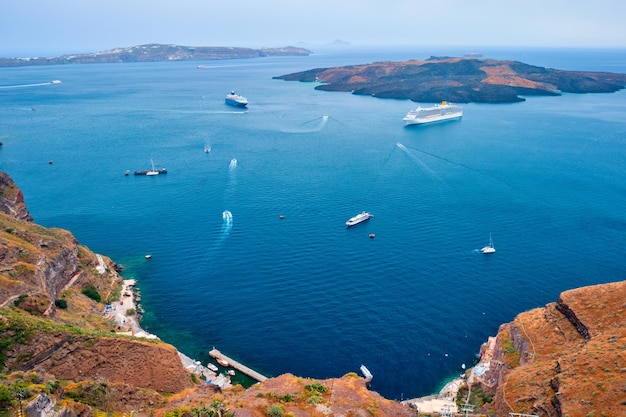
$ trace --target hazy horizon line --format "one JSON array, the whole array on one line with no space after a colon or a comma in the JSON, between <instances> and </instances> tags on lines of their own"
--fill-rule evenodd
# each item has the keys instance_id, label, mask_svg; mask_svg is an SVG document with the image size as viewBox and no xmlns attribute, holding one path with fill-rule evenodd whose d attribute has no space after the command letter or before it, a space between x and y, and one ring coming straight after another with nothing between
<instances>
[{"instance_id":1,"label":"hazy horizon line","mask_svg":"<svg viewBox=\"0 0 626 417\"><path fill-rule=\"evenodd\" d=\"M411 48L422 49L426 48L437 49L465 49L469 52L480 52L480 49L501 49L506 48L519 50L523 49L544 50L626 50L626 46L622 47L612 46L582 46L560 45L485 45L419 44L393 43L378 43L372 44L356 43L339 40L323 43L317 43L302 41L280 45L268 46L234 44L230 45L208 45L168 42L154 42L131 44L122 46L96 47L89 49L82 47L71 47L66 50L59 48L48 48L42 49L32 48L0 48L0 58L23 58L46 57L56 57L65 55L98 53L121 48L127 48L150 44L171 45L191 47L224 47L258 49L269 48L299 47L304 49L315 48L338 49L391 48Z\"/></svg>"}]
</instances>

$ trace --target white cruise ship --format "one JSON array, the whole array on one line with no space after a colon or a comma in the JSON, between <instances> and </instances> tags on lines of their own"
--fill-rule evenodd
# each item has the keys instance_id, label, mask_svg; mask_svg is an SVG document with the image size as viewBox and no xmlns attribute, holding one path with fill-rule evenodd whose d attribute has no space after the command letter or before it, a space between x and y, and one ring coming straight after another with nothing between
<instances>
[{"instance_id":1,"label":"white cruise ship","mask_svg":"<svg viewBox=\"0 0 626 417\"><path fill-rule=\"evenodd\" d=\"M431 107L423 107L419 106L415 109L409 111L403 119L407 125L422 124L430 123L449 120L458 119L462 117L463 113L462 107L458 105L448 103L444 100L441 104L437 104Z\"/></svg>"}]
</instances>

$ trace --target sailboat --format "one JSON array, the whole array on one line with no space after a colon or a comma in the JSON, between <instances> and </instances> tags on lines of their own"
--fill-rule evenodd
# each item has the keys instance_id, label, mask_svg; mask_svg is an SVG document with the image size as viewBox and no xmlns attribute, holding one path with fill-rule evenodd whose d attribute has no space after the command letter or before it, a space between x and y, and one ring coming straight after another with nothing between
<instances>
[{"instance_id":1,"label":"sailboat","mask_svg":"<svg viewBox=\"0 0 626 417\"><path fill-rule=\"evenodd\" d=\"M151 169L149 170L139 170L134 172L134 175L138 175L155 176L160 174L164 174L168 173L166 168L161 168L157 169L155 168L153 160L151 158Z\"/></svg>"},{"instance_id":2,"label":"sailboat","mask_svg":"<svg viewBox=\"0 0 626 417\"><path fill-rule=\"evenodd\" d=\"M150 176L157 175L160 173L155 168L153 160L151 158L151 163L152 169L145 173L147 174L144 175Z\"/></svg>"},{"instance_id":3,"label":"sailboat","mask_svg":"<svg viewBox=\"0 0 626 417\"><path fill-rule=\"evenodd\" d=\"M496 250L495 249L492 239L491 235L490 233L489 243L480 250L483 254L486 254L495 253Z\"/></svg>"}]
</instances>

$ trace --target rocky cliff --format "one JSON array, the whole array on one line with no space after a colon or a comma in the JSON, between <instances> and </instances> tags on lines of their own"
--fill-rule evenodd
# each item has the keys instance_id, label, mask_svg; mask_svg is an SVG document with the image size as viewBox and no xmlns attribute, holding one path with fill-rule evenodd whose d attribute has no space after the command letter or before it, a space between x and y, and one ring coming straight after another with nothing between
<instances>
[{"instance_id":1,"label":"rocky cliff","mask_svg":"<svg viewBox=\"0 0 626 417\"><path fill-rule=\"evenodd\" d=\"M96 272L98 258L86 248L79 246L73 235L66 231L58 229L48 229L34 224L24 202L23 196L10 177L4 173L0 173L0 235L2 242L0 251L0 306L4 306L11 301L18 299L22 303L29 304L27 308L48 314L55 314L54 302L60 295L63 289L72 282L77 286L87 282L93 275L101 275ZM103 274L102 284L109 285L109 290L102 288L105 292L110 292L110 287L116 275L110 273ZM36 303L28 302L36 298Z\"/></svg>"},{"instance_id":2,"label":"rocky cliff","mask_svg":"<svg viewBox=\"0 0 626 417\"><path fill-rule=\"evenodd\" d=\"M601 416L626 416L626 281L575 289L562 293L557 302L521 314L512 322L501 326L487 364L488 370L474 386L494 394L492 409L502 416L512 412L554 417Z\"/></svg>"},{"instance_id":3,"label":"rocky cliff","mask_svg":"<svg viewBox=\"0 0 626 417\"><path fill-rule=\"evenodd\" d=\"M415 410L397 402L386 399L368 389L365 380L353 373L338 378L319 380L299 377L288 374L269 379L246 390L237 387L221 392L215 392L204 386L194 392L172 398L167 405L156 412L156 417L162 417L168 413L179 413L190 417L203 408L203 404L218 402L237 417L296 416L302 417L309 416L321 417L326 416L366 417L377 416L411 417L416 416Z\"/></svg>"},{"instance_id":4,"label":"rocky cliff","mask_svg":"<svg viewBox=\"0 0 626 417\"><path fill-rule=\"evenodd\" d=\"M79 244L70 232L59 229L48 229L35 224L27 210L21 193L7 174L0 173L0 322L0 370L5 382L0 377L0 409L3 405L2 393L8 385L12 391L24 393L22 397L30 403L30 396L39 393L52 394L54 402L63 397L74 400L66 404L70 413L90 415L94 409L126 410L139 409L163 402L164 398L160 393L174 393L194 386L191 375L183 366L176 350L173 346L155 340L150 341L116 334L117 324L102 315L107 302L119 298L122 280L117 271L118 266L109 259L94 253Z\"/></svg>"},{"instance_id":5,"label":"rocky cliff","mask_svg":"<svg viewBox=\"0 0 626 417\"><path fill-rule=\"evenodd\" d=\"M10 176L4 172L0 172L0 212L4 213L17 220L30 222L34 221L27 209L22 192L16 185Z\"/></svg>"}]
</instances>

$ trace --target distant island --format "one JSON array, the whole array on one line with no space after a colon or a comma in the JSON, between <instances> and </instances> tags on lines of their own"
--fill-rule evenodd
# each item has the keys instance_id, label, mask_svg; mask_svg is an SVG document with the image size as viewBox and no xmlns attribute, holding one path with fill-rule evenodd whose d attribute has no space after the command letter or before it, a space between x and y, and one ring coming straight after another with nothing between
<instances>
[{"instance_id":1,"label":"distant island","mask_svg":"<svg viewBox=\"0 0 626 417\"><path fill-rule=\"evenodd\" d=\"M282 80L320 83L314 89L328 91L344 91L359 95L369 95L381 98L402 99L409 99L415 102L440 102L444 100L460 103L476 102L481 103L508 103L524 101L523 96L535 95L554 96L564 93L610 93L623 89L626 84L626 74L620 74L604 72L568 71L529 65L518 61L485 59L479 59L479 53L464 57L432 57L426 60L413 60L401 62L379 62L367 64L328 68L320 68L274 77Z\"/></svg>"},{"instance_id":2,"label":"distant island","mask_svg":"<svg viewBox=\"0 0 626 417\"><path fill-rule=\"evenodd\" d=\"M257 58L271 56L307 56L312 53L308 49L290 46L279 48L263 48L257 49L234 47L209 47L203 46L197 47L166 44L146 44L137 46L118 48L94 53L80 54L71 54L52 57L0 58L0 67L6 67L73 64L146 62L173 61L214 60L228 59Z\"/></svg>"}]
</instances>

